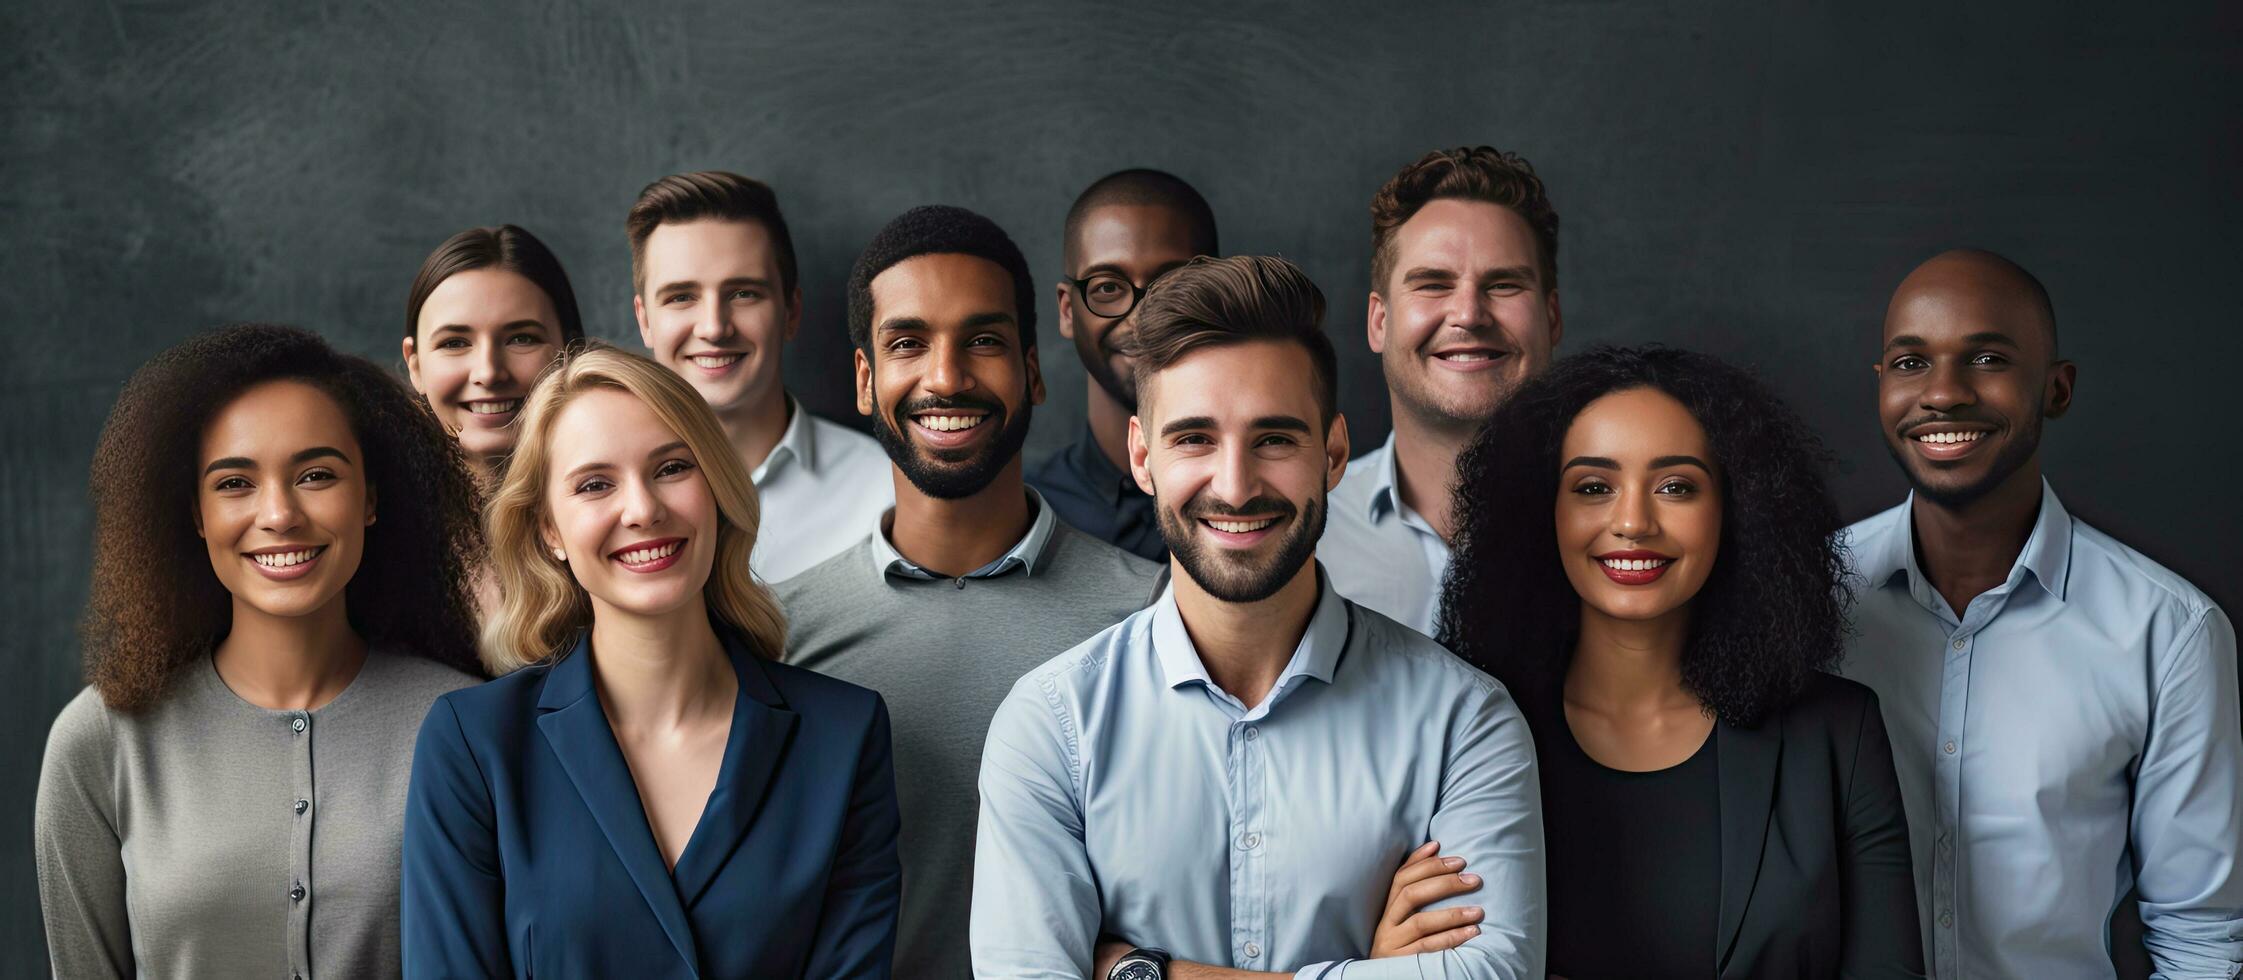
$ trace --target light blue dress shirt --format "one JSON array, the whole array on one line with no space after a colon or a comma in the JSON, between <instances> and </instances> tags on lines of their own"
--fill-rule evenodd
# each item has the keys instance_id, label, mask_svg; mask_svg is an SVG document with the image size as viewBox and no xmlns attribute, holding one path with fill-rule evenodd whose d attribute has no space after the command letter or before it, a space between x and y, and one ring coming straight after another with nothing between
<instances>
[{"instance_id":1,"label":"light blue dress shirt","mask_svg":"<svg viewBox=\"0 0 2243 980\"><path fill-rule=\"evenodd\" d=\"M1034 488L1026 487L1026 494L1035 514L1029 530L1015 546L993 561L958 578L986 578L999 576L1019 568L1032 577L1045 551L1056 522L1055 512ZM901 555L889 539L894 508L889 508L880 518L870 539L870 550L874 563L883 573L925 580L950 578L924 568Z\"/></svg>"},{"instance_id":2,"label":"light blue dress shirt","mask_svg":"<svg viewBox=\"0 0 2243 980\"><path fill-rule=\"evenodd\" d=\"M993 719L983 758L971 941L976 976L1009 978L1086 977L1101 932L1167 950L1184 961L1329 979L1543 978L1546 908L1538 783L1530 733L1505 688L1422 635L1339 597L1326 577L1310 623L1276 685L1260 705L1246 706L1211 682L1168 589L1158 601L1020 679ZM1437 905L1478 905L1487 910L1480 934L1453 951L1364 961L1390 882L1408 851L1433 839L1485 880L1479 891Z\"/></svg>"},{"instance_id":3,"label":"light blue dress shirt","mask_svg":"<svg viewBox=\"0 0 2243 980\"><path fill-rule=\"evenodd\" d=\"M1339 485L1331 492L1327 525L1317 551L1340 594L1427 635L1434 633L1444 573L1451 554L1448 543L1398 497L1394 439L1391 434L1384 445L1351 461Z\"/></svg>"},{"instance_id":4,"label":"light blue dress shirt","mask_svg":"<svg viewBox=\"0 0 2243 980\"><path fill-rule=\"evenodd\" d=\"M2239 722L2236 637L2231 622L2202 592L2156 563L2070 516L2046 483L2036 524L2005 583L1975 598L1958 616L1925 578L1915 559L1909 500L1846 531L1856 575L1855 625L1844 673L1874 688L1883 705L1909 822L1925 945L1933 977L2062 980L2110 977L2108 920L2122 895L2138 884L2148 950L2161 978L2232 978L2243 955L2243 722Z\"/></svg>"}]
</instances>

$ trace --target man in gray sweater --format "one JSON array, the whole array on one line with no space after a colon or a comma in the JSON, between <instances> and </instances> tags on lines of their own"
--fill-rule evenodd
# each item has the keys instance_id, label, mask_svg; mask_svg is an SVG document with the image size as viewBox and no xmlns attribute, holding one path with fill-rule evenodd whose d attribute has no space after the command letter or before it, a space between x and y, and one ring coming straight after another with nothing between
<instances>
[{"instance_id":1,"label":"man in gray sweater","mask_svg":"<svg viewBox=\"0 0 2243 980\"><path fill-rule=\"evenodd\" d=\"M791 624L787 661L877 690L892 714L904 879L895 968L900 977L966 977L971 971L967 941L978 802L975 786L988 723L1014 682L1030 669L1150 603L1161 583L1161 568L1069 527L1023 481L1020 454L1034 406L1044 395L1035 346L1033 286L1022 254L1001 229L982 216L955 207L921 207L903 214L874 236L849 279L849 326L855 351L857 402L891 459L896 505L853 546L777 587Z\"/></svg>"}]
</instances>

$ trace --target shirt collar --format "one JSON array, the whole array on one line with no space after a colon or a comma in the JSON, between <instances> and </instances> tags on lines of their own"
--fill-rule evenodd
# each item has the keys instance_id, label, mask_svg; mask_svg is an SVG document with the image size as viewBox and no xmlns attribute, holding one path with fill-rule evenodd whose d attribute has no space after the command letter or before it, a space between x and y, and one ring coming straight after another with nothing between
<instances>
[{"instance_id":1,"label":"shirt collar","mask_svg":"<svg viewBox=\"0 0 2243 980\"><path fill-rule=\"evenodd\" d=\"M790 393L788 397L789 421L779 441L761 464L751 472L751 481L760 487L789 460L798 460L809 475L815 477L817 470L815 427L810 416Z\"/></svg>"},{"instance_id":2,"label":"shirt collar","mask_svg":"<svg viewBox=\"0 0 2243 980\"><path fill-rule=\"evenodd\" d=\"M1391 432L1383 445L1378 451L1375 465L1363 476L1371 480L1371 489L1366 502L1366 518L1375 525L1384 517L1397 514L1399 510L1399 501L1396 493L1397 475L1394 448L1395 436Z\"/></svg>"},{"instance_id":3,"label":"shirt collar","mask_svg":"<svg viewBox=\"0 0 2243 980\"><path fill-rule=\"evenodd\" d=\"M2044 476L2040 508L2032 530L2007 579L2013 584L2023 571L2053 597L2061 601L2066 596L2073 525L2070 516ZM1929 588L1913 549L1913 501L1915 495L1912 491L1882 535L1872 539L1857 557L1861 568L1868 573L1868 582L1879 587L1894 584L1903 574L1912 589L1919 584Z\"/></svg>"},{"instance_id":4,"label":"shirt collar","mask_svg":"<svg viewBox=\"0 0 2243 980\"><path fill-rule=\"evenodd\" d=\"M1053 511L1033 486L1023 486L1035 515L1027 534L1002 556L979 569L968 573L960 578L986 578L1004 574L1018 567L1032 578L1039 565L1047 558L1057 521ZM871 552L875 568L881 573L930 580L950 577L934 574L898 553L889 539L888 530L895 509L891 507L884 511L876 524L871 540Z\"/></svg>"},{"instance_id":5,"label":"shirt collar","mask_svg":"<svg viewBox=\"0 0 2243 980\"><path fill-rule=\"evenodd\" d=\"M1277 695L1287 690L1299 676L1330 684L1349 638L1349 615L1345 601L1339 597L1319 562L1315 569L1319 584L1318 603L1296 648L1265 703L1275 702ZM1175 688L1195 681L1213 685L1184 625L1175 598L1175 589L1172 584L1155 603L1151 634L1156 658L1168 687Z\"/></svg>"}]
</instances>

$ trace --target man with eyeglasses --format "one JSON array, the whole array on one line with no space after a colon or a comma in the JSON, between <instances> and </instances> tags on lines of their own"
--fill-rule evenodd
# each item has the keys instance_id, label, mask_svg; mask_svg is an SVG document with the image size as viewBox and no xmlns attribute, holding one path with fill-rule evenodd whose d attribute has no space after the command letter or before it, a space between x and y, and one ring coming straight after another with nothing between
<instances>
[{"instance_id":1,"label":"man with eyeglasses","mask_svg":"<svg viewBox=\"0 0 2243 980\"><path fill-rule=\"evenodd\" d=\"M1088 376L1086 428L1073 444L1041 461L1025 475L1063 522L1151 561L1166 562L1167 552L1156 522L1153 499L1138 488L1128 471L1127 424L1137 408L1131 361L1125 353L1129 316L1152 281L1196 256L1218 254L1216 221L1208 204L1191 185L1170 173L1148 169L1128 169L1100 178L1080 194L1067 214L1063 236L1065 279L1056 285L1060 334L1072 341Z\"/></svg>"}]
</instances>

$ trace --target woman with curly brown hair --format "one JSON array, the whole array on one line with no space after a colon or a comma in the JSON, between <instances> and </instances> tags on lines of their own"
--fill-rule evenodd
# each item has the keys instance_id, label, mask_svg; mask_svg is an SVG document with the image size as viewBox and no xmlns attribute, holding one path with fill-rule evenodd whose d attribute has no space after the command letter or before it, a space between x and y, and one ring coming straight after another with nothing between
<instances>
[{"instance_id":1,"label":"woman with curly brown hair","mask_svg":"<svg viewBox=\"0 0 2243 980\"><path fill-rule=\"evenodd\" d=\"M295 328L243 324L203 334L157 356L133 375L112 411L95 450L91 483L96 519L94 573L82 631L89 688L64 708L49 737L36 804L37 869L51 959L58 976L226 976L395 975L400 969L397 918L400 839L414 732L437 695L473 683L478 669L466 572L481 543L473 485L454 443L383 369Z\"/></svg>"},{"instance_id":2,"label":"woman with curly brown hair","mask_svg":"<svg viewBox=\"0 0 2243 980\"><path fill-rule=\"evenodd\" d=\"M1922 975L1905 817L1877 701L1867 688L1831 675L1844 625L1838 594L1837 515L1820 476L1820 442L1776 396L1748 373L1707 356L1673 349L1600 347L1563 360L1510 395L1461 458L1455 500L1460 535L1443 594L1441 634L1451 649L1500 679L1517 699L1535 735L1547 843L1549 972L1573 979L1715 977L1896 978Z\"/></svg>"}]
</instances>

